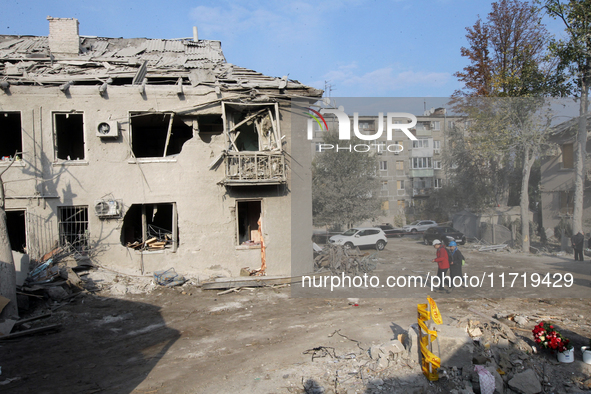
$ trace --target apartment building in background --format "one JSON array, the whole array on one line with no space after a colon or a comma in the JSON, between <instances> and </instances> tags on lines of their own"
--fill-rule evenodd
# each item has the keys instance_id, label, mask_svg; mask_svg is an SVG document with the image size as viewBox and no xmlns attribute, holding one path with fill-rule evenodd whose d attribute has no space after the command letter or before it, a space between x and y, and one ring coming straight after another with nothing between
<instances>
[{"instance_id":1,"label":"apartment building in background","mask_svg":"<svg viewBox=\"0 0 591 394\"><path fill-rule=\"evenodd\" d=\"M381 148L372 148L372 152L376 152L378 162L376 171L381 183L380 195L383 199L382 208L382 220L388 222L413 219L418 207L435 191L443 186L447 179L443 157L444 150L447 144L446 131L462 118L456 117L448 117L445 108L432 108L417 116L417 125L410 130L417 140L411 140L400 130L395 130L391 141L387 141L385 132L378 140L370 142L377 144ZM375 134L379 120L377 116L360 116L358 120L359 131L363 134ZM318 125L314 124L314 129L312 149L315 155L322 154L322 137L323 133ZM336 124L333 117L326 116L329 130L336 130ZM407 118L394 119L394 123L408 122ZM403 149L391 147L392 145L400 145ZM385 116L382 124L387 125Z\"/></svg>"}]
</instances>

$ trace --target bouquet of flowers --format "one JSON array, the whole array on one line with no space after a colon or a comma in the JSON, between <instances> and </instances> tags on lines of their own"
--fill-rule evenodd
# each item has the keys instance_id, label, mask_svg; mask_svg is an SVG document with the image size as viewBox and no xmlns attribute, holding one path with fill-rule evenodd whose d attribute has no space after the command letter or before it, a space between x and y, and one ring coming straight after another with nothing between
<instances>
[{"instance_id":1,"label":"bouquet of flowers","mask_svg":"<svg viewBox=\"0 0 591 394\"><path fill-rule=\"evenodd\" d=\"M542 321L537 325L532 330L535 342L543 347L558 351L559 352L563 352L574 347L570 344L570 340L561 335L558 330L555 329L553 325Z\"/></svg>"}]
</instances>

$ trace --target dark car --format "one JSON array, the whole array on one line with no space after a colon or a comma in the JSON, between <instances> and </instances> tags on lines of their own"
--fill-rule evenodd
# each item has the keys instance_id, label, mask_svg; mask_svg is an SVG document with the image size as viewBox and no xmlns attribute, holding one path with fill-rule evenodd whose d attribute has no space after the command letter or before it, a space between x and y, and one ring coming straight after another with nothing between
<instances>
[{"instance_id":1,"label":"dark car","mask_svg":"<svg viewBox=\"0 0 591 394\"><path fill-rule=\"evenodd\" d=\"M446 227L438 226L428 228L423 234L423 240L426 245L431 245L434 240L439 240L447 246L450 241L454 241L458 244L464 245L466 243L466 239L465 235L461 232L457 230L452 227Z\"/></svg>"},{"instance_id":2,"label":"dark car","mask_svg":"<svg viewBox=\"0 0 591 394\"><path fill-rule=\"evenodd\" d=\"M399 238L404 236L405 231L403 229L394 227L390 224L389 223L385 223L385 224L376 225L375 227L382 229L386 235L387 238L399 237Z\"/></svg>"}]
</instances>

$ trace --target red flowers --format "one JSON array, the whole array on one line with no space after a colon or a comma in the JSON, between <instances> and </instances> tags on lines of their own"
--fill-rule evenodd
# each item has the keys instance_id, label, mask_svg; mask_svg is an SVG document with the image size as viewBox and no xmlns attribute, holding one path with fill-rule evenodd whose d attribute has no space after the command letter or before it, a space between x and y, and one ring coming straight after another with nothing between
<instances>
[{"instance_id":1,"label":"red flowers","mask_svg":"<svg viewBox=\"0 0 591 394\"><path fill-rule=\"evenodd\" d=\"M558 331L554 329L554 326L549 324L542 321L537 325L536 325L532 331L534 338L535 342L545 348L549 348L555 350L559 352L563 352L568 349L572 348L569 340L561 335Z\"/></svg>"}]
</instances>

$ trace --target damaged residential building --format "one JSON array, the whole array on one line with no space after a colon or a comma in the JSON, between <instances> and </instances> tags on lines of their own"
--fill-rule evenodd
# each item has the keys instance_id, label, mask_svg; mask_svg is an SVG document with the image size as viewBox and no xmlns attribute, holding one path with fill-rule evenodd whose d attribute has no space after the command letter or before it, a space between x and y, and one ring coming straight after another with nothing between
<instances>
[{"instance_id":1,"label":"damaged residential building","mask_svg":"<svg viewBox=\"0 0 591 394\"><path fill-rule=\"evenodd\" d=\"M0 132L2 136L0 169L6 192L7 221L12 248L36 260L59 245L91 256L98 264L125 272L150 272L174 267L177 272L204 277L215 275L237 276L242 268L258 269L265 259L267 275L295 275L312 271L310 167L311 154L304 138L295 138L291 131L290 97L317 99L323 92L286 78L273 78L226 62L220 41L200 40L195 36L189 39L104 38L80 36L77 19L49 17L49 36L0 36Z\"/></svg>"},{"instance_id":2,"label":"damaged residential building","mask_svg":"<svg viewBox=\"0 0 591 394\"><path fill-rule=\"evenodd\" d=\"M562 228L572 228L572 222L574 210L575 175L575 155L578 126L578 118L574 118L556 126L549 140L554 144L554 148L548 151L542 159L541 168L541 180L540 184L542 212L542 225L546 231L548 236L555 235L559 236ZM585 233L590 232L591 222L591 163L589 156L591 149L591 141L588 136L585 150L587 154L583 205L583 228ZM587 115L587 130L591 130L591 116Z\"/></svg>"}]
</instances>

